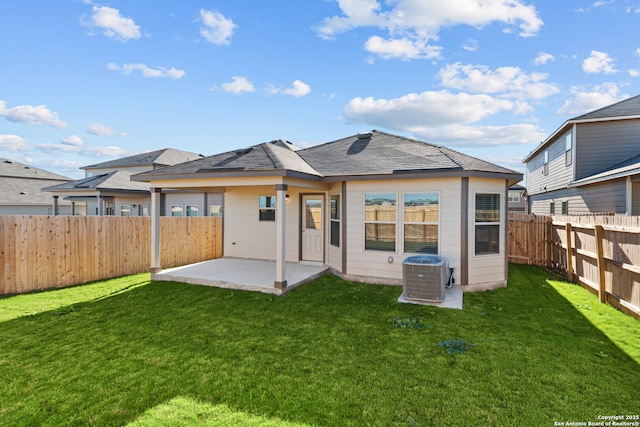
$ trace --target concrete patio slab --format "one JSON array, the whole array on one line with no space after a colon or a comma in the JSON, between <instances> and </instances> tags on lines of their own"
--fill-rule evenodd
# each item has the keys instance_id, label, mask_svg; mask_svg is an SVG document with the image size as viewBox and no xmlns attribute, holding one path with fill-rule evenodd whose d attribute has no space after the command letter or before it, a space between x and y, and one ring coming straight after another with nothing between
<instances>
[{"instance_id":1,"label":"concrete patio slab","mask_svg":"<svg viewBox=\"0 0 640 427\"><path fill-rule=\"evenodd\" d=\"M398 298L398 302L402 303L406 303L422 305L426 305L435 306L443 308L449 308L463 310L463 290L458 287L453 287L451 288L445 289L445 293L444 298L442 302L434 302L415 300L407 299L402 295Z\"/></svg>"},{"instance_id":2,"label":"concrete patio slab","mask_svg":"<svg viewBox=\"0 0 640 427\"><path fill-rule=\"evenodd\" d=\"M231 289L255 291L271 294L280 295L322 275L328 270L327 265L286 262L286 273L287 287L283 290L274 287L274 282L276 275L276 262L272 261L223 257L222 258L164 270L151 276L152 280L167 281L173 281Z\"/></svg>"}]
</instances>

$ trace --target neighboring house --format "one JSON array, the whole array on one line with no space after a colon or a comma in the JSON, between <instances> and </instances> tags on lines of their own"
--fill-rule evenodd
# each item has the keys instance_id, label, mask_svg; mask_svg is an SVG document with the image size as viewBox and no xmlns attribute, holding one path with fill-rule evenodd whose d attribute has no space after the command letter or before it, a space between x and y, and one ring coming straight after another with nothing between
<instances>
[{"instance_id":1,"label":"neighboring house","mask_svg":"<svg viewBox=\"0 0 640 427\"><path fill-rule=\"evenodd\" d=\"M150 184L130 181L131 174L161 169L165 167L204 158L199 154L168 148L83 167L85 178L49 187L43 190L52 193L73 204L75 215L77 206L83 207L87 215L149 216ZM201 191L175 192L162 193L162 216L192 216L215 215L221 213L222 196L218 194L208 194Z\"/></svg>"},{"instance_id":2,"label":"neighboring house","mask_svg":"<svg viewBox=\"0 0 640 427\"><path fill-rule=\"evenodd\" d=\"M524 196L525 192L525 187L516 184L509 187L508 194L508 211L512 212L516 212L525 213L526 209L526 200Z\"/></svg>"},{"instance_id":3,"label":"neighboring house","mask_svg":"<svg viewBox=\"0 0 640 427\"><path fill-rule=\"evenodd\" d=\"M334 273L346 279L378 283L401 283L403 260L408 256L418 254L438 254L454 265L454 281L468 290L489 289L506 285L507 275L506 220L507 188L523 179L521 174L440 146L378 131L372 131L305 149L298 149L289 142L278 140L208 157L201 160L132 176L132 181L149 182L156 190L152 195L152 224L157 224L160 200L158 191L172 189L201 189L224 193L224 256L277 261L274 288L286 288L285 261L326 264ZM152 272L159 272L159 231L152 227Z\"/></svg>"},{"instance_id":4,"label":"neighboring house","mask_svg":"<svg viewBox=\"0 0 640 427\"><path fill-rule=\"evenodd\" d=\"M51 194L42 193L41 188L66 182L72 178L70 178L7 159L0 157L0 215L54 215L54 200ZM58 205L60 213L67 214L71 212L71 203L66 202Z\"/></svg>"},{"instance_id":5,"label":"neighboring house","mask_svg":"<svg viewBox=\"0 0 640 427\"><path fill-rule=\"evenodd\" d=\"M640 96L636 96L568 120L522 161L526 164L526 189L530 213L547 215L562 214L574 215L596 213L611 213L633 215L640 215Z\"/></svg>"}]
</instances>

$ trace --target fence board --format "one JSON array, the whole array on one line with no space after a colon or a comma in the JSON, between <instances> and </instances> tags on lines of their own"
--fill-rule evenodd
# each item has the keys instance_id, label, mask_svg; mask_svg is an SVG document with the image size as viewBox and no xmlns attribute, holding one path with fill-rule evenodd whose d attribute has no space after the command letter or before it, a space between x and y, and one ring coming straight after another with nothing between
<instances>
[{"instance_id":1,"label":"fence board","mask_svg":"<svg viewBox=\"0 0 640 427\"><path fill-rule=\"evenodd\" d=\"M0 216L0 295L22 293L35 290L67 286L148 271L150 264L150 217L52 216ZM173 267L222 257L222 219L218 217L185 217L179 218L161 217L161 253L164 267Z\"/></svg>"}]
</instances>

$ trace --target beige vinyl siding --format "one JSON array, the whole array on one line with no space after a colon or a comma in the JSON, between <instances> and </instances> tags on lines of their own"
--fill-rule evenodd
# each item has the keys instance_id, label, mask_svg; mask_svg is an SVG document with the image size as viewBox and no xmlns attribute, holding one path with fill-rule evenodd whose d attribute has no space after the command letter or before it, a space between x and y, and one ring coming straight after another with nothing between
<instances>
[{"instance_id":1,"label":"beige vinyl siding","mask_svg":"<svg viewBox=\"0 0 640 427\"><path fill-rule=\"evenodd\" d=\"M352 276L367 277L377 279L386 279L397 282L402 280L402 262L407 256L414 255L403 253L402 235L403 223L403 193L439 193L439 255L456 264L460 265L460 195L461 189L460 178L444 178L442 179L380 180L348 182L347 189L347 275ZM364 201L366 193L393 193L397 195L396 252L364 251L365 234L365 210ZM459 279L459 271L456 269L455 276ZM389 256L394 261L389 264Z\"/></svg>"},{"instance_id":2,"label":"beige vinyl siding","mask_svg":"<svg viewBox=\"0 0 640 427\"><path fill-rule=\"evenodd\" d=\"M224 230L224 256L244 258L275 260L276 246L276 221L259 221L258 213L259 207L259 195L277 195L274 186L259 186L257 187L229 187L225 193ZM300 229L299 208L299 193L297 189L290 187L287 193L290 197L286 207L286 261L299 262L299 233Z\"/></svg>"},{"instance_id":3,"label":"beige vinyl siding","mask_svg":"<svg viewBox=\"0 0 640 427\"><path fill-rule=\"evenodd\" d=\"M114 216L121 216L121 209L122 205L137 205L131 211L131 216L138 216L138 206L143 205L148 207L150 204L150 198L148 195L147 197L133 198L115 198L115 205Z\"/></svg>"},{"instance_id":4,"label":"beige vinyl siding","mask_svg":"<svg viewBox=\"0 0 640 427\"><path fill-rule=\"evenodd\" d=\"M607 122L587 123L577 124L577 135L576 168L576 179L580 179L597 173L608 167L638 154L640 143L640 119L622 120Z\"/></svg>"},{"instance_id":5,"label":"beige vinyl siding","mask_svg":"<svg viewBox=\"0 0 640 427\"><path fill-rule=\"evenodd\" d=\"M171 206L178 205L183 206L183 215L186 216L187 206L198 206L198 216L206 216L205 196L204 193L190 193L186 192L174 193L169 192L165 194L165 212L168 217L170 214Z\"/></svg>"},{"instance_id":6,"label":"beige vinyl siding","mask_svg":"<svg viewBox=\"0 0 640 427\"><path fill-rule=\"evenodd\" d=\"M542 193L546 191L552 191L557 189L566 187L572 180L573 176L573 163L569 166L565 166L565 160L566 136L571 132L566 132L561 134L550 144L527 163L526 168L527 191L529 195ZM543 174L545 153L548 149L549 158L548 175ZM573 150L575 150L575 135L574 137Z\"/></svg>"},{"instance_id":7,"label":"beige vinyl siding","mask_svg":"<svg viewBox=\"0 0 640 427\"><path fill-rule=\"evenodd\" d=\"M506 249L506 224L505 199L507 196L505 180L477 178L470 178L469 183L469 199L468 203L469 213L469 230L468 249L468 286L477 289L481 289L497 287L505 285L507 279L505 275ZM500 231L499 254L475 255L475 211L476 193L500 194Z\"/></svg>"}]
</instances>

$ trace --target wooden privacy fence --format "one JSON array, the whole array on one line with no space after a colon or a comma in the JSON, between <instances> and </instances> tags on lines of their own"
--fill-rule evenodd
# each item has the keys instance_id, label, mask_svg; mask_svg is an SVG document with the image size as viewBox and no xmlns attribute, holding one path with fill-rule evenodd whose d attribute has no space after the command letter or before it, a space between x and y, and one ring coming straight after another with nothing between
<instances>
[{"instance_id":1,"label":"wooden privacy fence","mask_svg":"<svg viewBox=\"0 0 640 427\"><path fill-rule=\"evenodd\" d=\"M0 216L0 295L22 293L34 290L67 286L148 271L150 264L150 217L76 216ZM222 257L222 223L220 217L161 217L161 262L163 267L173 267Z\"/></svg>"},{"instance_id":2,"label":"wooden privacy fence","mask_svg":"<svg viewBox=\"0 0 640 427\"><path fill-rule=\"evenodd\" d=\"M563 271L569 280L578 283L597 294L602 302L607 302L640 319L640 217L620 216L558 216L548 217L509 213L509 261L550 267ZM530 233L529 240L526 240L526 233ZM546 249L542 257L542 247Z\"/></svg>"}]
</instances>

